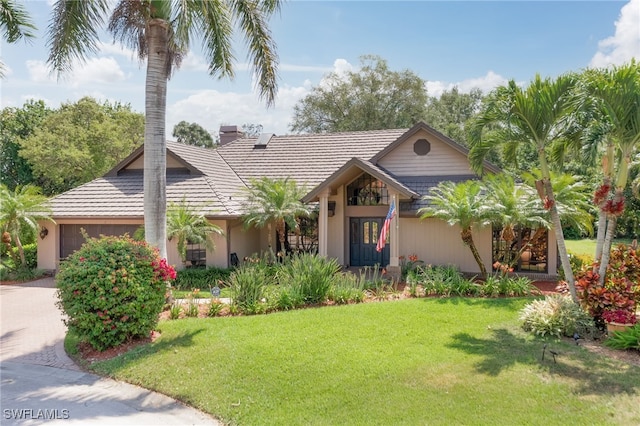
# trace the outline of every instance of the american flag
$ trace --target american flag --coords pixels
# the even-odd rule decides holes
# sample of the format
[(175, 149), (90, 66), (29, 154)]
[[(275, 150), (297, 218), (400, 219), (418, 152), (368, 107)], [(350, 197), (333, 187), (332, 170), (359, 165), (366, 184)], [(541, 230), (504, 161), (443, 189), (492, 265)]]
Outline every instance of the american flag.
[(380, 252), (385, 248), (387, 236), (389, 232), (391, 222), (394, 217), (396, 213), (395, 204), (395, 200), (392, 200), (388, 213), (383, 224), (379, 239), (378, 240), (376, 248), (377, 252)]

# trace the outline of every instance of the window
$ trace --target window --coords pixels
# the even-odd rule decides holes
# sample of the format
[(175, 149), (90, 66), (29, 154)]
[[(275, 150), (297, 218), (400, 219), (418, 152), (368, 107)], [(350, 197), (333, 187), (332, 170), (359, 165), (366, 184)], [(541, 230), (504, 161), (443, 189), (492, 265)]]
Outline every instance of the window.
[(385, 184), (367, 173), (363, 174), (347, 186), (347, 205), (358, 206), (389, 205), (389, 195)]
[(206, 249), (199, 244), (193, 243), (189, 241), (187, 243), (186, 258), (188, 268), (189, 267), (202, 267), (206, 266)]
[(423, 156), (427, 155), (430, 151), (431, 146), (429, 142), (425, 139), (420, 139), (415, 142), (413, 147), (414, 149), (414, 153), (418, 155), (419, 156)]
[[(285, 240), (285, 246), (287, 253), (316, 253), (318, 248), (318, 211), (316, 210), (308, 217), (301, 217), (297, 218), (298, 225), (298, 229), (291, 230), (289, 226), (285, 224), (287, 236)], [(276, 232), (276, 248), (278, 252), (281, 251), (280, 242), (278, 232)]]
[(523, 272), (537, 272), (548, 273), (548, 230), (543, 228), (517, 227), (513, 231), (513, 239), (504, 239), (506, 233), (500, 228), (493, 228), (493, 239), (492, 250), (494, 270), (496, 270), (502, 265), (512, 265), (514, 271)]

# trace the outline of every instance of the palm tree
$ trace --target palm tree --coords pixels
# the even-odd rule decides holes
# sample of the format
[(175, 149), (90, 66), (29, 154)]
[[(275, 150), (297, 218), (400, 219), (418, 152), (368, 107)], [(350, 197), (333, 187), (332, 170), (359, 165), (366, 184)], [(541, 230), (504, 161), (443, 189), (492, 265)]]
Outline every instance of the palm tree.
[[(156, 0), (120, 0), (111, 13), (108, 28), (115, 38), (137, 51), (140, 59), (147, 60), (145, 96), (144, 189), (145, 238), (150, 244), (159, 247), (161, 257), (166, 257), (166, 145), (165, 130), (167, 82), (174, 68), (180, 67), (182, 56), (188, 52), (192, 38), (198, 35), (201, 39), (210, 75), (233, 77), (233, 55), (231, 47), (235, 23), (246, 40), (260, 95), (270, 105), (274, 103), (277, 87), (277, 58), (273, 41), (266, 20), (280, 8), (280, 0), (200, 0), (178, 1)], [(87, 55), (97, 50), (98, 31), (109, 15), (110, 0), (57, 0), (49, 30), (50, 55), (47, 62), (58, 72), (70, 70), (74, 59), (86, 59)]]
[[(0, 0), (0, 29), (3, 34), (3, 39), (8, 43), (14, 43), (22, 39), (29, 39), (35, 37), (33, 32), (36, 28), (33, 22), (23, 6), (18, 4), (12, 0)], [(4, 63), (0, 61), (0, 78), (4, 78)]]
[(300, 201), (306, 193), (306, 189), (298, 187), (295, 181), (289, 178), (279, 179), (272, 179), (265, 177), (261, 179), (253, 179), (246, 191), (247, 198), (245, 202), (245, 208), (246, 212), (243, 219), (246, 228), (253, 226), (260, 228), (267, 226), (268, 232), (268, 243), (271, 251), (272, 245), (272, 238), (271, 223), (275, 223), (276, 231), (279, 237), (281, 250), (285, 252), (286, 224), (291, 229), (298, 229), (297, 217), (308, 216), (311, 212), (311, 208)]
[(473, 240), (472, 229), (473, 225), (489, 225), (489, 219), (486, 213), (486, 207), (481, 193), (482, 187), (478, 181), (467, 181), (456, 184), (445, 180), (432, 189), (429, 195), (424, 196), (423, 200), (428, 201), (431, 205), (418, 209), (421, 221), (427, 218), (436, 218), (444, 220), (451, 226), (458, 225), (461, 229), (460, 235), (463, 242), (470, 249), (484, 280), (487, 275), (486, 268)]
[[(492, 174), (484, 177), (483, 182), (485, 197), (484, 201), (487, 215), (494, 226), (501, 227), (500, 236), (506, 247), (512, 247), (513, 242), (516, 238), (515, 229), (524, 227), (537, 228), (535, 236), (531, 238), (530, 244), (537, 238), (542, 230), (550, 228), (550, 224), (546, 217), (545, 211), (541, 207), (534, 189), (527, 185), (517, 184), (513, 178), (505, 174)], [(519, 250), (516, 256), (509, 258), (510, 249), (506, 251), (506, 258), (500, 261), (511, 267), (517, 262), (523, 252), (527, 249), (529, 245), (523, 245)]]
[[(583, 102), (591, 101), (602, 115), (608, 129), (606, 136), (608, 143), (604, 164), (604, 184), (595, 192), (600, 210), (601, 221), (599, 222), (596, 261), (600, 262), (599, 274), (601, 283), (604, 282), (606, 270), (609, 262), (609, 256), (618, 218), (624, 210), (624, 190), (628, 183), (629, 169), (632, 163), (634, 154), (640, 145), (640, 65), (633, 60), (628, 64), (605, 69), (589, 70), (584, 73), (580, 93)], [(608, 196), (614, 184), (613, 197)]]
[(17, 186), (14, 191), (10, 191), (5, 184), (0, 184), (0, 226), (3, 232), (9, 233), (11, 240), (14, 241), (19, 253), (20, 261), (22, 268), (26, 267), (26, 260), (21, 240), (22, 232), (29, 228), (37, 232), (39, 220), (47, 220), (52, 221), (50, 214), (51, 211), (47, 204), (47, 198), (41, 194), (40, 188), (32, 185)]
[(573, 300), (577, 302), (574, 276), (570, 264), (552, 185), (546, 150), (554, 143), (561, 143), (576, 138), (580, 129), (571, 121), (570, 94), (576, 79), (570, 75), (562, 75), (555, 80), (543, 79), (538, 74), (525, 90), (519, 87), (513, 79), (506, 86), (501, 86), (495, 90), (472, 125), (470, 131), (471, 148), (469, 155), (470, 162), (475, 169), (481, 172), (483, 159), (496, 147), (500, 147), (506, 162), (515, 162), (517, 152), (527, 146), (533, 146), (537, 151), (541, 177), (536, 186), (545, 209), (549, 211), (557, 242), (558, 250), (565, 276)]
[(223, 230), (218, 226), (210, 223), (202, 213), (198, 213), (183, 199), (180, 204), (174, 203), (170, 203), (167, 216), (167, 235), (169, 240), (176, 238), (178, 251), (183, 265), (186, 265), (187, 247), (187, 243), (198, 244), (203, 244), (208, 250), (215, 250), (215, 245), (211, 237), (213, 234), (224, 235)]

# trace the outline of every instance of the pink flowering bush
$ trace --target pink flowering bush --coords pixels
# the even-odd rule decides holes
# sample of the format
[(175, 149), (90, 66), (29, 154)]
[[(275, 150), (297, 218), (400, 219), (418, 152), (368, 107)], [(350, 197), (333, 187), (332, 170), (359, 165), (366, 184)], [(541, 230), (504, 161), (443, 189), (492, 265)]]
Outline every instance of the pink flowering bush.
[(56, 284), (58, 288), (58, 304), (67, 316), (65, 323), (69, 329), (96, 349), (105, 350), (137, 337), (149, 336), (156, 324), (164, 304), (167, 282), (176, 278), (176, 270), (160, 257), (157, 250), (140, 241), (135, 241), (126, 235), (122, 237), (112, 237), (88, 238), (81, 248), (62, 262), (56, 278)]

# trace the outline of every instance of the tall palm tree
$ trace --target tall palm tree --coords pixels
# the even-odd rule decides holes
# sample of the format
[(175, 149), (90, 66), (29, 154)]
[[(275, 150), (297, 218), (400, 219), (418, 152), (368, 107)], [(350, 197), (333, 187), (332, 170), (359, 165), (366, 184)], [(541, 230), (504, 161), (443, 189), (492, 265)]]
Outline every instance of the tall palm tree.
[(537, 184), (537, 188), (544, 206), (549, 211), (557, 242), (558, 250), (565, 276), (573, 300), (577, 302), (574, 277), (569, 260), (551, 181), (550, 168), (546, 152), (553, 144), (575, 139), (579, 131), (572, 120), (570, 94), (575, 82), (575, 76), (563, 75), (554, 80), (544, 79), (537, 75), (525, 89), (519, 88), (514, 80), (496, 89), (470, 128), (471, 147), (469, 157), (472, 166), (481, 173), (482, 162), (491, 150), (497, 147), (501, 148), (506, 162), (515, 162), (517, 152), (525, 146), (532, 146), (537, 151), (541, 177)]
[[(618, 218), (624, 210), (624, 190), (628, 184), (629, 170), (635, 153), (640, 146), (640, 65), (633, 60), (629, 64), (603, 69), (587, 70), (583, 75), (580, 95), (584, 102), (591, 101), (602, 114), (608, 128), (606, 136), (608, 143), (604, 164), (604, 177), (603, 184), (595, 194), (599, 202), (601, 220), (599, 224), (596, 260), (600, 262), (599, 274), (601, 283), (604, 282), (606, 270), (609, 262), (609, 256)], [(609, 193), (615, 185), (613, 196), (609, 198)]]
[(14, 241), (19, 253), (20, 261), (22, 267), (26, 267), (26, 260), (21, 240), (22, 233), (29, 228), (37, 232), (39, 220), (47, 220), (52, 221), (50, 214), (51, 211), (47, 204), (47, 198), (41, 194), (40, 188), (31, 185), (17, 186), (14, 191), (10, 191), (5, 184), (0, 184), (0, 227), (3, 233), (8, 232), (12, 240)]
[[(281, 0), (119, 0), (110, 16), (108, 28), (115, 38), (137, 51), (140, 59), (147, 60), (145, 95), (144, 194), (145, 238), (149, 243), (158, 247), (162, 257), (166, 257), (166, 148), (165, 127), (167, 82), (174, 68), (179, 68), (183, 55), (188, 52), (193, 37), (200, 36), (211, 76), (233, 77), (234, 56), (231, 47), (235, 23), (246, 40), (260, 95), (270, 106), (274, 102), (277, 89), (277, 60), (276, 49), (267, 25), (267, 19), (280, 8)], [(57, 72), (65, 71), (71, 68), (74, 59), (83, 59), (97, 50), (98, 30), (109, 16), (111, 0), (57, 0), (49, 29), (50, 54), (48, 61)]]
[(213, 234), (220, 235), (224, 235), (223, 231), (219, 226), (210, 223), (204, 215), (198, 212), (183, 199), (180, 203), (170, 203), (167, 215), (167, 235), (169, 240), (176, 238), (177, 242), (177, 248), (183, 265), (186, 265), (187, 247), (187, 243), (198, 244), (203, 244), (207, 249), (212, 250), (216, 249), (212, 238)]
[(271, 223), (275, 223), (275, 227), (279, 237), (281, 250), (285, 251), (286, 225), (291, 229), (298, 229), (297, 217), (308, 216), (311, 212), (311, 208), (300, 201), (306, 193), (305, 189), (297, 186), (296, 181), (289, 178), (275, 179), (265, 177), (261, 179), (252, 179), (250, 185), (246, 190), (245, 213), (243, 220), (246, 227), (255, 226), (259, 228), (267, 226), (269, 248), (272, 249), (272, 238)]
[(489, 219), (483, 197), (481, 193), (482, 187), (478, 181), (468, 181), (455, 184), (446, 180), (431, 190), (430, 194), (424, 196), (422, 200), (429, 201), (429, 205), (418, 210), (421, 220), (428, 218), (436, 218), (444, 220), (451, 226), (458, 225), (461, 229), (460, 235), (463, 242), (470, 249), (484, 280), (487, 275), (486, 268), (473, 240), (472, 227), (476, 225), (489, 225)]
[[(22, 39), (30, 39), (36, 35), (32, 32), (36, 28), (32, 20), (23, 6), (12, 0), (0, 0), (0, 29), (3, 39), (8, 43), (14, 43)], [(0, 60), (0, 78), (4, 78), (4, 63)]]

